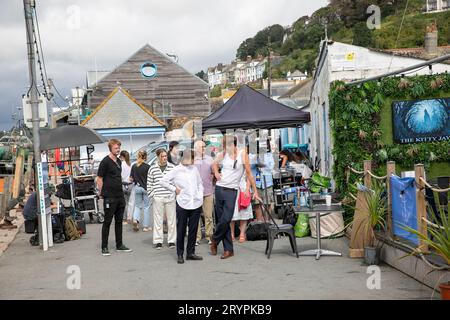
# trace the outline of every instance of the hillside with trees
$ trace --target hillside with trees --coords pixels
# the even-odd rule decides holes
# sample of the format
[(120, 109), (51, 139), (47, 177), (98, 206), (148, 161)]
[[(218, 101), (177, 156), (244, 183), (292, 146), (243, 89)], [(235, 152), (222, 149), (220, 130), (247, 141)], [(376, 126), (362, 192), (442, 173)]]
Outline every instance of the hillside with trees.
[[(320, 41), (325, 38), (325, 29), (327, 29), (328, 38), (332, 40), (361, 46), (379, 49), (419, 47), (424, 44), (426, 26), (436, 21), (439, 34), (438, 45), (446, 45), (450, 43), (450, 11), (435, 13), (424, 13), (426, 0), (330, 0), (328, 5), (316, 11), (310, 16), (303, 16), (293, 23), (291, 27), (286, 29), (277, 24), (268, 27), (258, 32), (253, 38), (249, 38), (242, 42), (237, 50), (236, 57), (244, 60), (248, 55), (255, 57), (259, 55), (268, 56), (268, 37), (270, 37), (270, 47), (274, 54), (285, 56), (283, 63), (274, 68), (272, 74), (274, 78), (283, 78), (288, 71), (300, 70), (312, 73), (318, 53)], [(366, 13), (368, 7), (373, 4), (378, 5), (381, 10), (381, 28), (372, 30), (367, 27), (366, 22), (371, 15)], [(400, 34), (398, 34), (404, 12), (405, 16)]]

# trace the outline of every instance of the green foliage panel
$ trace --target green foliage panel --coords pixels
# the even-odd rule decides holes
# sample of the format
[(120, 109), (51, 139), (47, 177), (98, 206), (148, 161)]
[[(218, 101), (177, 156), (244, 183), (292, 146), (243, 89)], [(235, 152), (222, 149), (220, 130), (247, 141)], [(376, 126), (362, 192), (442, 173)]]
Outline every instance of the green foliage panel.
[(329, 95), (330, 101), (330, 121), (334, 143), (333, 154), (335, 158), (334, 173), (337, 189), (345, 195), (350, 192), (351, 184), (355, 182), (357, 178), (354, 174), (349, 174), (347, 167), (349, 166), (362, 171), (364, 160), (372, 160), (375, 166), (375, 174), (384, 175), (386, 161), (395, 161), (398, 173), (403, 170), (413, 170), (415, 164), (424, 163), (428, 178), (450, 174), (450, 141), (429, 143), (409, 144), (395, 144), (393, 140), (392, 113), (392, 102), (396, 100), (409, 100), (450, 97), (450, 75), (446, 74), (400, 78), (386, 78), (379, 81), (371, 81), (358, 86), (345, 86), (343, 82), (333, 82)]

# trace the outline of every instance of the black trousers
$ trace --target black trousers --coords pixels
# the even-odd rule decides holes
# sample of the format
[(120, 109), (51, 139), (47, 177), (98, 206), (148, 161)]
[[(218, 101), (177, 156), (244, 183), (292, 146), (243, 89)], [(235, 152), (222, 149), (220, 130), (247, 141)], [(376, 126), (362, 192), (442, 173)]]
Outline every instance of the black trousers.
[(123, 196), (116, 198), (104, 198), (104, 211), (105, 215), (103, 224), (102, 229), (102, 248), (107, 248), (108, 244), (109, 232), (113, 217), (115, 221), (115, 231), (116, 249), (122, 245), (122, 225), (123, 215), (125, 207), (125, 200)]
[(215, 191), (215, 212), (217, 217), (216, 228), (213, 237), (213, 239), (218, 243), (223, 240), (224, 251), (233, 251), (233, 244), (232, 240), (231, 235), (230, 223), (234, 214), (235, 207), (236, 203), (237, 194), (237, 190), (230, 189), (216, 186)]
[(186, 251), (188, 256), (194, 254), (195, 254), (195, 246), (196, 238), (198, 227), (199, 220), (202, 209), (202, 206), (196, 209), (190, 210), (180, 207), (177, 202), (176, 206), (177, 224), (177, 255), (181, 257), (184, 253), (184, 240), (186, 233), (186, 227), (188, 227), (188, 239)]

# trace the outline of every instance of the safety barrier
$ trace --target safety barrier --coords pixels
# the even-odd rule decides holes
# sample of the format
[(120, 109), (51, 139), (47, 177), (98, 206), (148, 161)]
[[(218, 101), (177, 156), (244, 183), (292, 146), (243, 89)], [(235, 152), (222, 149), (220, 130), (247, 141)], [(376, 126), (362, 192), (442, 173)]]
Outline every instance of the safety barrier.
[[(416, 195), (416, 206), (417, 226), (417, 230), (423, 234), (427, 234), (427, 226), (430, 225), (436, 227), (436, 225), (427, 219), (427, 203), (425, 195), (425, 187), (430, 188), (433, 192), (442, 193), (450, 192), (450, 187), (442, 189), (432, 186), (425, 178), (425, 170), (423, 164), (416, 164), (414, 169), (415, 173)], [(352, 173), (363, 177), (364, 181), (364, 185), (368, 188), (370, 188), (372, 184), (372, 179), (380, 180), (381, 181), (385, 180), (388, 195), (387, 218), (386, 220), (387, 224), (387, 234), (392, 240), (394, 236), (393, 231), (392, 204), (392, 188), (390, 179), (387, 178), (394, 174), (395, 174), (395, 162), (391, 161), (387, 162), (386, 172), (387, 172), (385, 176), (377, 176), (372, 171), (372, 163), (369, 159), (364, 162), (364, 170), (362, 171), (357, 170), (349, 166), (348, 169), (348, 174)], [(419, 239), (419, 244), (418, 246), (422, 252), (429, 252), (427, 244), (423, 240)], [(350, 193), (350, 197), (356, 200), (356, 196)]]

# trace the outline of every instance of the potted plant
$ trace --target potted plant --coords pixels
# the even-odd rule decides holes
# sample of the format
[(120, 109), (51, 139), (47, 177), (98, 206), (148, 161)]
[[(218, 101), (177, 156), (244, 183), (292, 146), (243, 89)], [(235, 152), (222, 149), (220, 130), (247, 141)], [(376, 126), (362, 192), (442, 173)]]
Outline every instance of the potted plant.
[(361, 224), (364, 228), (365, 239), (367, 239), (364, 248), (364, 256), (365, 262), (369, 265), (375, 265), (379, 264), (380, 252), (381, 247), (375, 246), (376, 239), (374, 231), (379, 229), (384, 230), (386, 229), (386, 224), (385, 217), (387, 212), (386, 193), (384, 189), (383, 184), (377, 181), (374, 181), (371, 189), (369, 189), (364, 193), (367, 207), (367, 215)]
[[(351, 242), (354, 241), (355, 248), (350, 248), (356, 250), (362, 249), (364, 254), (365, 263), (369, 265), (379, 264), (381, 247), (375, 246), (376, 241), (375, 232), (376, 229), (386, 230), (386, 225), (385, 218), (387, 211), (387, 202), (385, 189), (383, 184), (378, 181), (374, 181), (371, 190), (359, 182), (349, 188), (353, 189), (363, 196), (359, 200), (355, 198), (356, 202), (354, 205), (347, 201), (346, 207), (354, 211), (355, 215), (352, 220), (345, 225), (345, 230), (351, 230)], [(360, 212), (356, 216), (356, 211)], [(383, 242), (378, 242), (382, 244)]]
[[(427, 221), (427, 234), (423, 233), (408, 226), (400, 226), (405, 230), (415, 235), (435, 253), (443, 258), (446, 264), (446, 266), (439, 268), (450, 270), (450, 214), (445, 212), (443, 206), (438, 206), (438, 211), (437, 215), (433, 210), (430, 210), (431, 221)], [(450, 300), (450, 281), (447, 281), (440, 284), (439, 287), (441, 291), (441, 298), (444, 300)], [(418, 254), (423, 256), (429, 252), (423, 252), (421, 246), (418, 246), (411, 254)]]

